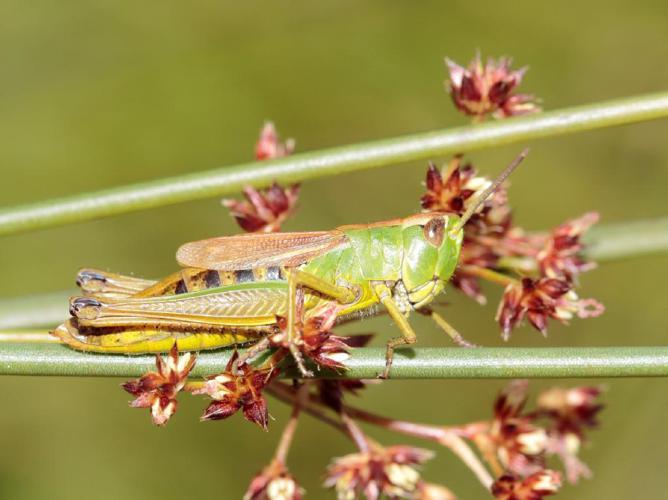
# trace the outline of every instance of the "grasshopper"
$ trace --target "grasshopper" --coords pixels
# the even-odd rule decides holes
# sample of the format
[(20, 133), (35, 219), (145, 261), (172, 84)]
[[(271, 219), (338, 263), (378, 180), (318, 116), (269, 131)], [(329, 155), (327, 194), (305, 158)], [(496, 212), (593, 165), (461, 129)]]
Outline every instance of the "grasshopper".
[(504, 171), (470, 206), (462, 216), (444, 213), (424, 213), (404, 218), (370, 224), (342, 226), (330, 231), (253, 234), (220, 237), (187, 243), (178, 249), (176, 259), (183, 269), (158, 282), (87, 269), (79, 271), (77, 282), (85, 295), (70, 299), (70, 319), (55, 329), (54, 334), (73, 348), (86, 351), (135, 354), (167, 351), (176, 343), (179, 350), (203, 350), (255, 342), (278, 331), (277, 316), (287, 317), (288, 343), (302, 374), (309, 375), (299, 355), (298, 334), (295, 328), (298, 295), (304, 300), (300, 308), (305, 316), (335, 301), (338, 305), (337, 320), (357, 318), (386, 310), (402, 335), (387, 341), (385, 369), (381, 377), (389, 376), (395, 348), (415, 343), (417, 337), (407, 318), (413, 310), (427, 314), (459, 345), (468, 345), (457, 331), (428, 306), (454, 273), (460, 255), (465, 223), (526, 156), (525, 150)]

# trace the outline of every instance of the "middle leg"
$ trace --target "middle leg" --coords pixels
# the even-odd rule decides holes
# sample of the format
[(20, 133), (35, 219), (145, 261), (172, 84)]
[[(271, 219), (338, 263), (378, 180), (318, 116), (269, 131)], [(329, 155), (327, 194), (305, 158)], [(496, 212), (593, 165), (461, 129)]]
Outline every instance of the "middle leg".
[(401, 336), (389, 340), (386, 345), (386, 362), (384, 372), (378, 376), (384, 379), (389, 378), (389, 374), (393, 361), (395, 347), (414, 344), (417, 340), (417, 336), (407, 319), (392, 298), (391, 291), (387, 285), (383, 284), (377, 284), (374, 289), (380, 301), (385, 307), (392, 320), (396, 323), (401, 333)]
[(348, 287), (332, 284), (312, 274), (296, 269), (286, 270), (288, 277), (288, 300), (287, 323), (287, 341), (288, 347), (303, 377), (312, 377), (313, 373), (306, 368), (299, 346), (301, 342), (301, 334), (295, 326), (303, 324), (303, 317), (304, 287), (328, 296), (343, 304), (353, 302), (356, 298), (356, 292)]

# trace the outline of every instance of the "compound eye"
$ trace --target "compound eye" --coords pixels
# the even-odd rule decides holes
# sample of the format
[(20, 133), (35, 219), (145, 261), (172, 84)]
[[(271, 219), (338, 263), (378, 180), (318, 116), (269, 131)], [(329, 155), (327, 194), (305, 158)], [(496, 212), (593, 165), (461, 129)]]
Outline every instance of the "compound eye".
[(439, 217), (430, 220), (423, 228), (424, 237), (430, 244), (436, 247), (440, 247), (442, 243), (444, 238), (445, 228), (445, 223), (443, 218)]

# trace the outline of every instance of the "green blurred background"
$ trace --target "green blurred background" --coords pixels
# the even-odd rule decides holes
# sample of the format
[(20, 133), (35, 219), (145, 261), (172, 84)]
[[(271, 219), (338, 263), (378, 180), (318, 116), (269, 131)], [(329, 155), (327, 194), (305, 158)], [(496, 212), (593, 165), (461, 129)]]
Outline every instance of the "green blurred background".
[[(668, 5), (665, 1), (597, 0), (559, 7), (543, 2), (321, 2), (30, 2), (0, 1), (0, 125), (1, 205), (8, 206), (251, 160), (256, 137), (264, 120), (273, 119), (284, 137), (295, 137), (299, 152), (463, 124), (443, 90), (445, 55), (465, 64), (479, 48), (484, 55), (513, 55), (517, 65), (531, 66), (522, 89), (542, 97), (546, 109), (666, 89), (668, 78)], [(116, 379), (0, 378), (0, 497), (9, 499), (122, 498), (240, 498), (250, 478), (270, 458), (288, 409), (271, 400), (272, 429), (267, 435), (237, 416), (225, 422), (198, 423), (204, 400), (184, 395), (178, 414), (165, 429), (153, 428), (145, 411), (130, 410)], [(656, 122), (534, 142), (529, 161), (513, 178), (510, 194), (518, 223), (530, 229), (547, 228), (593, 208), (601, 212), (604, 223), (666, 215), (665, 189), (668, 184), (668, 122)], [(1, 297), (71, 288), (77, 268), (86, 265), (157, 278), (174, 270), (174, 249), (182, 242), (238, 230), (216, 199), (9, 237), (0, 241)], [(581, 456), (595, 471), (595, 479), (564, 489), (561, 498), (665, 498), (668, 380), (608, 380), (601, 428)], [(649, 345), (665, 343), (665, 255), (605, 264), (583, 278), (582, 295), (600, 298), (608, 308), (603, 318), (552, 327), (547, 341), (526, 327), (516, 332), (511, 345)], [(415, 213), (426, 163), (422, 162), (305, 183), (299, 212), (286, 229), (322, 229)], [(501, 381), (390, 382), (369, 390), (357, 404), (398, 417), (442, 424), (462, 423), (487, 417)], [(352, 451), (352, 446), (333, 431), (305, 417), (290, 457), (291, 468), (313, 498), (332, 497), (318, 488), (328, 459)], [(484, 309), (452, 293), (447, 317), (471, 340), (499, 346), (492, 304)], [(427, 479), (449, 485), (462, 499), (486, 497), (468, 470), (445, 450), (424, 469)], [(485, 173), (494, 174), (518, 151), (519, 145), (469, 155)], [(421, 345), (448, 345), (443, 335), (416, 317)], [(382, 317), (349, 330), (387, 332), (393, 327)], [(371, 429), (372, 435), (389, 444), (411, 441)], [(490, 303), (495, 305), (500, 290), (489, 288)], [(534, 390), (555, 382), (536, 381)]]

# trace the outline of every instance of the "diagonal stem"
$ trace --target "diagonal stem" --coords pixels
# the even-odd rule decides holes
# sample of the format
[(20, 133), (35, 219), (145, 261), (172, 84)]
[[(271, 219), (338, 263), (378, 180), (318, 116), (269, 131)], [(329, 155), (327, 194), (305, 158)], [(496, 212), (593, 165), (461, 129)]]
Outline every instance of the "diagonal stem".
[(292, 182), (434, 157), (465, 151), (469, 151), (595, 129), (650, 120), (668, 116), (668, 91), (586, 105), (515, 118), (327, 149), (269, 161), (255, 162), (114, 188), (0, 210), (0, 236), (94, 219), (182, 202), (238, 192), (246, 185), (267, 186), (273, 181)]
[(445, 427), (434, 426), (392, 419), (374, 414), (367, 411), (344, 405), (344, 409), (350, 417), (410, 436), (434, 441), (450, 449), (476, 476), (485, 488), (489, 490), (494, 481), (491, 475), (468, 445), (458, 434), (456, 430)]

